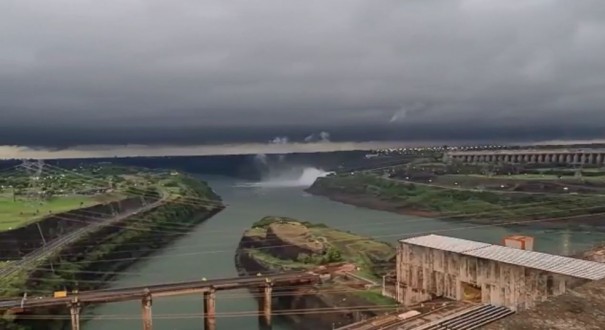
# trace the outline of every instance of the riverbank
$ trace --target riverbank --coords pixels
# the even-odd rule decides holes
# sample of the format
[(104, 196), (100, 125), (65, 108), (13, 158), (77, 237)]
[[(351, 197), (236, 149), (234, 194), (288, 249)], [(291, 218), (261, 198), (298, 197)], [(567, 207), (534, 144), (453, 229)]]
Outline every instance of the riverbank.
[[(294, 310), (318, 308), (316, 313), (310, 312), (288, 315), (289, 319), (302, 328), (328, 329), (335, 325), (344, 325), (397, 308), (394, 300), (381, 295), (382, 277), (395, 266), (395, 248), (389, 244), (361, 236), (331, 228), (321, 224), (314, 224), (284, 217), (265, 217), (244, 233), (236, 253), (235, 262), (240, 275), (248, 275), (299, 270), (312, 271), (321, 274), (325, 281), (321, 286), (292, 289), (287, 295), (278, 297), (278, 310)], [(326, 313), (330, 309), (336, 307), (340, 310)], [(363, 312), (358, 306), (365, 306)]]
[(332, 200), (356, 206), (414, 216), (436, 218), (443, 220), (461, 221), (484, 225), (489, 224), (511, 224), (545, 228), (556, 228), (572, 226), (589, 226), (599, 228), (605, 226), (605, 209), (603, 196), (597, 195), (504, 193), (466, 189), (449, 189), (393, 180), (370, 174), (355, 174), (353, 175), (337, 175), (319, 178), (306, 191), (312, 194), (326, 197)]
[[(224, 208), (219, 196), (205, 183), (187, 175), (145, 172), (145, 176), (153, 182), (152, 188), (144, 193), (145, 198), (158, 201), (153, 208), (132, 214), (119, 222), (110, 226), (103, 226), (61, 249), (51, 257), (37, 263), (26, 272), (17, 273), (10, 277), (3, 286), (2, 296), (19, 296), (26, 289), (31, 300), (38, 296), (47, 296), (58, 290), (91, 290), (103, 288), (122, 271), (135, 263), (141, 258), (154, 253), (177, 238), (186, 234), (194, 227), (215, 215)], [(47, 330), (64, 329), (65, 320), (37, 320), (27, 315), (22, 315), (18, 318), (6, 315), (0, 324), (1, 329), (36, 329)], [(53, 315), (57, 318), (68, 316), (67, 308), (51, 310), (37, 310), (36, 314)]]

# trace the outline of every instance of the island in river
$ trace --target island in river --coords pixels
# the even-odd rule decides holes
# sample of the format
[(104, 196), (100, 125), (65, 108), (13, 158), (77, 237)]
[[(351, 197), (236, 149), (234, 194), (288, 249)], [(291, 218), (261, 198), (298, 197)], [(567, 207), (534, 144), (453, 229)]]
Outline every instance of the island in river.
[(240, 275), (249, 275), (288, 271), (309, 271), (320, 274), (323, 280), (321, 285), (292, 289), (286, 293), (279, 293), (275, 310), (300, 312), (288, 312), (287, 317), (296, 324), (307, 329), (326, 329), (347, 324), (382, 313), (400, 309), (395, 300), (384, 295), (382, 291), (383, 277), (393, 277), (396, 249), (390, 244), (362, 236), (332, 228), (322, 224), (315, 224), (284, 217), (269, 217), (260, 220), (244, 233), (236, 253), (236, 264)]

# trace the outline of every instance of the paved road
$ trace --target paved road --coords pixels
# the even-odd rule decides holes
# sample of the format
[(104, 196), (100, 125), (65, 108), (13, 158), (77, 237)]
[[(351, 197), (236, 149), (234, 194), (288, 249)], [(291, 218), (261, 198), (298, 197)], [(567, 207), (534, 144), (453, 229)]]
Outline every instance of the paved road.
[[(165, 296), (207, 291), (214, 290), (226, 290), (242, 288), (249, 288), (267, 285), (268, 281), (274, 287), (300, 285), (317, 283), (321, 280), (318, 275), (305, 272), (294, 272), (288, 273), (269, 275), (240, 277), (210, 280), (206, 280), (160, 284), (114, 289), (110, 289), (79, 292), (77, 296), (80, 303), (100, 303), (133, 300), (142, 298), (147, 294), (154, 296)], [(49, 297), (29, 299), (23, 302), (23, 309), (42, 307), (59, 306), (65, 306), (71, 302), (75, 296), (67, 296), (69, 297), (55, 298)], [(20, 308), (22, 303), (22, 298), (16, 298), (6, 301), (0, 301), (0, 310), (6, 310), (14, 308)]]
[[(561, 193), (543, 192), (515, 191), (507, 190), (483, 189), (471, 188), (457, 187), (446, 185), (439, 185), (432, 183), (426, 183), (395, 178), (391, 178), (387, 174), (380, 176), (380, 178), (397, 183), (411, 185), (411, 184), (436, 188), (447, 190), (452, 190), (474, 192), (486, 192), (505, 195), (508, 194), (536, 195), (549, 196), (557, 196), (574, 195), (573, 193), (559, 192)], [(600, 194), (594, 193), (589, 194), (583, 193), (582, 196), (605, 196), (604, 194)], [(581, 195), (576, 193), (575, 195)]]
[(0, 280), (4, 279), (37, 262), (52, 255), (67, 245), (76, 241), (86, 234), (97, 230), (101, 227), (106, 226), (113, 225), (122, 221), (140, 212), (145, 212), (160, 206), (165, 200), (159, 200), (155, 202), (105, 220), (102, 220), (88, 225), (51, 241), (45, 246), (34, 251), (28, 254), (18, 261), (12, 261), (4, 266), (0, 267)]

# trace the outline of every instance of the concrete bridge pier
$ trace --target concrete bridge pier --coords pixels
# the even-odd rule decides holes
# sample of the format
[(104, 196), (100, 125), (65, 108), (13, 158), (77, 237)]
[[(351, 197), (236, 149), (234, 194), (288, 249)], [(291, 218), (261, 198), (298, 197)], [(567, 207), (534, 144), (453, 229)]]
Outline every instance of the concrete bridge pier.
[(145, 295), (142, 299), (142, 312), (143, 330), (152, 330), (152, 297), (148, 290), (146, 290), (146, 294)]
[(80, 330), (80, 319), (81, 305), (78, 299), (78, 297), (76, 297), (69, 303), (71, 318), (71, 329), (74, 330)]
[(204, 292), (204, 330), (216, 330), (216, 294), (214, 289), (209, 290), (211, 291)]
[(269, 282), (264, 288), (259, 291), (262, 291), (261, 297), (259, 300), (259, 325), (262, 330), (270, 330), (272, 327), (272, 286)]

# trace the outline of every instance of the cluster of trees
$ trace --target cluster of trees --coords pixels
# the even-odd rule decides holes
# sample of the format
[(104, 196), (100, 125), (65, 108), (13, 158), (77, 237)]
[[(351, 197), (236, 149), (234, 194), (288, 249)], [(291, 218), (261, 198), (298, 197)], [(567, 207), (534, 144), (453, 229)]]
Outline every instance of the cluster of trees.
[(320, 265), (344, 261), (341, 252), (337, 249), (330, 247), (324, 254), (320, 255), (311, 255), (303, 253), (299, 254), (297, 260), (299, 262), (307, 264), (313, 264)]

